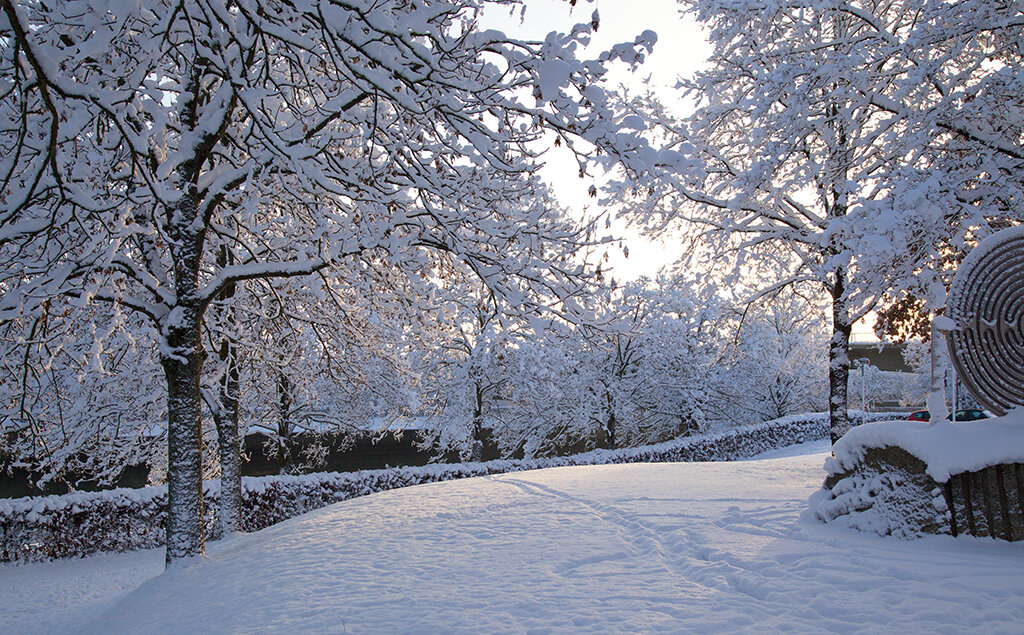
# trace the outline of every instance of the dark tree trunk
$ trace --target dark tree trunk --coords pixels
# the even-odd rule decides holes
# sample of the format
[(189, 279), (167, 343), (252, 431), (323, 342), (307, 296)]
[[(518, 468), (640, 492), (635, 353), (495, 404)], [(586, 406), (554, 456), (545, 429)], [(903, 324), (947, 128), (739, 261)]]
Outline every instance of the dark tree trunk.
[(477, 382), (475, 385), (475, 400), (473, 418), (473, 430), (470, 460), (474, 462), (479, 462), (483, 460), (483, 420), (482, 413), (483, 409), (484, 393), (482, 386)]
[(166, 564), (204, 553), (202, 481), (201, 408), (200, 378), (204, 355), (200, 340), (200, 320), (197, 310), (185, 309), (177, 325), (165, 329), (166, 349), (161, 360), (168, 387), (168, 455), (167, 486), (168, 490)]
[(832, 294), (832, 335), (829, 351), (829, 399), (830, 437), (833, 444), (850, 429), (850, 421), (848, 409), (848, 383), (850, 366), (849, 353), (849, 344), (852, 327), (849, 321), (844, 300), (845, 284), (845, 272), (841, 267), (836, 273)]
[[(832, 334), (829, 351), (829, 397), (830, 437), (833, 444), (850, 429), (850, 419), (848, 410), (849, 344), (852, 328), (846, 294), (848, 271), (845, 265), (836, 266), (831, 292), (832, 312)], [(852, 156), (847, 130), (851, 114), (850, 104), (842, 98), (848, 81), (841, 79), (833, 88), (836, 92), (829, 106), (829, 117), (835, 133), (835, 140), (830, 152), (827, 177), (832, 200), (827, 213), (831, 227), (848, 215), (850, 171)], [(837, 10), (832, 16), (837, 52), (846, 47), (848, 28), (848, 16)], [(825, 252), (826, 260), (836, 257), (844, 251), (837, 234), (833, 234)]]
[[(203, 236), (187, 226), (171, 225), (176, 231), (171, 234), (177, 304), (165, 318), (162, 328), (164, 341), (161, 348), (161, 360), (168, 386), (168, 463), (167, 480), (168, 494), (166, 563), (204, 554), (202, 479), (201, 375), (205, 354), (200, 335), (204, 306), (197, 298), (198, 282)], [(177, 211), (183, 219), (195, 216), (194, 196), (184, 195)]]
[(278, 377), (279, 407), (278, 438), (278, 457), (279, 473), (285, 474), (292, 472), (292, 465), (290, 448), (291, 422), (290, 418), (292, 403), (290, 380), (284, 372), (279, 372)]
[[(180, 198), (165, 209), (165, 224), (172, 263), (176, 304), (161, 321), (161, 360), (168, 386), (168, 459), (167, 482), (168, 493), (166, 563), (204, 554), (202, 479), (201, 374), (205, 353), (200, 334), (205, 306), (198, 293), (206, 224), (200, 216), (197, 184), (202, 163), (202, 150), (197, 149), (196, 154), (175, 167), (182, 189)], [(181, 126), (183, 131), (193, 131), (198, 121), (196, 110), (203, 72), (202, 66), (195, 66), (184, 94), (190, 96), (181, 103)], [(209, 139), (201, 145), (209, 146)]]
[[(606, 405), (608, 409), (608, 415), (604, 423), (605, 433), (608, 449), (613, 450), (617, 449), (616, 429), (615, 404), (613, 400), (608, 386), (605, 386), (605, 395)], [(622, 370), (623, 365), (619, 364), (619, 371), (616, 372), (616, 378), (620, 380), (623, 374)], [(621, 346), (618, 347), (620, 355), (619, 358), (621, 361)]]
[(221, 482), (219, 524), (222, 535), (227, 536), (240, 530), (241, 483), (240, 460), (240, 439), (238, 419), (238, 372), (236, 351), (226, 336), (222, 341), (218, 355), (225, 368), (219, 385), (218, 404), (213, 415), (218, 434), (218, 445), (221, 467)]

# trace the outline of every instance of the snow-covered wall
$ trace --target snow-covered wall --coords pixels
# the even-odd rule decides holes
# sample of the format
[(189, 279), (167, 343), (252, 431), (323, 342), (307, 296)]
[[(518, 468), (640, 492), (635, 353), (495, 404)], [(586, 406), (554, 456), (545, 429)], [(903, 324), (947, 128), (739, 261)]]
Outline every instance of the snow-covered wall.
[(967, 422), (878, 422), (853, 429), (833, 446), (833, 456), (826, 460), (827, 479), (824, 488), (811, 498), (811, 510), (823, 522), (837, 522), (862, 531), (908, 538), (931, 534), (969, 533), (978, 536), (996, 536), (1010, 540), (1021, 540), (1024, 536), (1024, 478), (1019, 470), (1024, 462), (1024, 408), (1018, 408), (1001, 417)]
[[(256, 531), (287, 519), (342, 500), (406, 486), (501, 473), (561, 466), (640, 462), (726, 461), (752, 456), (771, 449), (828, 437), (828, 417), (825, 413), (789, 417), (711, 435), (689, 437), (655, 445), (611, 451), (601, 450), (572, 456), (529, 460), (503, 460), (480, 463), (445, 464), (343, 473), (321, 473), (298, 476), (274, 476), (242, 479), (242, 522), (244, 532)], [(0, 501), (0, 562), (27, 562), (88, 555), (104, 551), (125, 551), (162, 546), (165, 538), (166, 487), (135, 488)], [(208, 538), (217, 538), (216, 514), (219, 502), (219, 481), (205, 483), (205, 530)], [(868, 415), (868, 421), (902, 416), (887, 413)]]
[(1024, 407), (1019, 407), (1004, 416), (977, 421), (951, 423), (947, 421), (930, 424), (926, 422), (880, 423), (855, 429), (838, 442), (833, 449), (835, 457), (827, 461), (826, 468), (830, 476), (840, 475), (856, 467), (870, 448), (898, 447), (904, 449), (924, 462), (929, 476), (939, 483), (944, 483), (951, 475), (978, 470), (991, 465), (1024, 462)]

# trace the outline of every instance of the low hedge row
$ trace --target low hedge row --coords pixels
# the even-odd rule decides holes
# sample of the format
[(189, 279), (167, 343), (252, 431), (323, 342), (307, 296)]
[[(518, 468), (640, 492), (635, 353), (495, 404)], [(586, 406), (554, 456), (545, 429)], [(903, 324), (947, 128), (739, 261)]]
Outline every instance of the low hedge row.
[[(560, 466), (645, 462), (725, 461), (749, 457), (771, 449), (828, 437), (828, 417), (824, 413), (790, 417), (715, 434), (690, 437), (655, 445), (611, 451), (599, 450), (573, 456), (526, 460), (500, 460), (481, 463), (445, 464), (344, 473), (322, 473), (298, 476), (274, 476), (242, 479), (242, 530), (252, 532), (333, 503), (368, 494), (413, 485), (487, 475)], [(166, 487), (157, 486), (138, 489), (122, 489), (0, 501), (0, 562), (30, 562), (88, 555), (99, 552), (119, 552), (163, 546), (165, 539)], [(216, 518), (219, 501), (219, 481), (204, 483), (206, 536), (218, 539)], [(868, 420), (899, 418), (897, 414), (868, 415)]]

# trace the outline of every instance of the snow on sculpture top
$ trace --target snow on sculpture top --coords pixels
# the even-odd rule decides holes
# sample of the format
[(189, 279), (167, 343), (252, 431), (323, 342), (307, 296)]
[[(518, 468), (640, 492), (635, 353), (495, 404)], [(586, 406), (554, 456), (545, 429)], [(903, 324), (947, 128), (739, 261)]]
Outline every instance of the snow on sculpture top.
[(957, 372), (972, 396), (986, 408), (1001, 416), (1014, 407), (1024, 404), (1024, 225), (1000, 231), (982, 241), (965, 259), (956, 273), (948, 297), (946, 314), (956, 325), (947, 338), (950, 353)]

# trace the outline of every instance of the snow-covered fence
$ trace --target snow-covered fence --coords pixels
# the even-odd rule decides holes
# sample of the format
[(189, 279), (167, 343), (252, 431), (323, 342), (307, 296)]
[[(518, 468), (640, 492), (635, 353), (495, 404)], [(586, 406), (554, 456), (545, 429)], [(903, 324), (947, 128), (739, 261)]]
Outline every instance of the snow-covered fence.
[[(322, 473), (298, 476), (275, 476), (243, 479), (242, 530), (255, 531), (335, 502), (382, 491), (420, 484), (510, 472), (562, 466), (641, 462), (725, 461), (748, 457), (775, 448), (828, 437), (828, 418), (825, 413), (790, 417), (715, 434), (684, 438), (656, 445), (612, 451), (600, 450), (572, 456), (527, 460), (500, 460), (481, 463), (445, 464), (344, 473)], [(0, 562), (28, 562), (79, 556), (108, 551), (118, 552), (162, 546), (165, 536), (166, 487), (150, 487), (17, 499), (0, 501)], [(205, 483), (205, 530), (210, 538), (216, 538), (216, 515), (219, 502), (219, 481)], [(899, 414), (886, 413), (867, 416), (868, 420), (901, 418)]]

